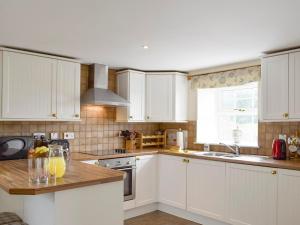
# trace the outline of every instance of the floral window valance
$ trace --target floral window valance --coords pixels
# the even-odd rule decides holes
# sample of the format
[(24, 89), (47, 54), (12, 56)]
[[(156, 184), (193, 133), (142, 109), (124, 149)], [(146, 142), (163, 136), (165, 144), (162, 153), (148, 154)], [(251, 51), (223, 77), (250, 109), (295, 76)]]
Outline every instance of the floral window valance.
[(198, 75), (192, 76), (191, 86), (193, 89), (204, 88), (215, 88), (222, 87), (235, 86), (242, 85), (247, 83), (259, 81), (261, 76), (261, 66), (252, 66), (250, 67), (244, 68), (231, 70), (222, 72), (210, 73), (211, 74)]

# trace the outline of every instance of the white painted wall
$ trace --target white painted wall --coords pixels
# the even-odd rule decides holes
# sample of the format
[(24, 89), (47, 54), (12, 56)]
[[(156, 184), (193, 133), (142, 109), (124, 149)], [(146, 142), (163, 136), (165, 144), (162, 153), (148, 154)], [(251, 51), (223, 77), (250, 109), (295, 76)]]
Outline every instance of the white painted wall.
[(193, 121), (197, 120), (197, 90), (191, 88), (191, 80), (189, 80), (188, 83), (188, 121)]

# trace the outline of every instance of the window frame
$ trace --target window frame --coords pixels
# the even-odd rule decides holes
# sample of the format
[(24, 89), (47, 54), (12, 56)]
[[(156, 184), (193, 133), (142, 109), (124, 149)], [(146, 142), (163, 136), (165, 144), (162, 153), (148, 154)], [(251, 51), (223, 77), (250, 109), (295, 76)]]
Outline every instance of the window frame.
[[(241, 147), (255, 148), (259, 148), (259, 131), (260, 103), (260, 82), (256, 81), (258, 82), (254, 82), (257, 88), (257, 104), (256, 102), (257, 109), (256, 114), (250, 113), (250, 111), (247, 115), (252, 116), (252, 122), (255, 116), (257, 117), (257, 139), (255, 144), (251, 145), (243, 144), (243, 143), (238, 145)], [(196, 110), (197, 114), (196, 123), (196, 139), (194, 143), (195, 144), (199, 144), (204, 145), (202, 144), (217, 145), (223, 145), (219, 143), (221, 142), (221, 141), (218, 143), (210, 142), (199, 141), (199, 135), (198, 131), (199, 123), (199, 112), (198, 114), (199, 108), (199, 104), (198, 106), (199, 98), (199, 90), (201, 89), (197, 89), (196, 99), (197, 103), (197, 106)], [(221, 100), (222, 96), (218, 95), (219, 100), (218, 98), (216, 105), (217, 108), (216, 113), (220, 115), (220, 110), (219, 110), (221, 103), (220, 98)], [(240, 115), (246, 115), (241, 112), (236, 112), (234, 115), (236, 117)], [(242, 87), (243, 85), (239, 85), (241, 86), (232, 86), (232, 89), (237, 89), (234, 87)], [(254, 103), (255, 105), (253, 95), (252, 97), (252, 106), (253, 106)], [(217, 129), (219, 130), (220, 128), (220, 124), (218, 121)], [(235, 144), (233, 142), (229, 143), (230, 142), (225, 143), (231, 145)], [(228, 111), (228, 115), (233, 115), (230, 111)], [(236, 109), (236, 105), (237, 101), (235, 101), (235, 107)], [(218, 133), (217, 138), (218, 139), (220, 139)], [(231, 88), (229, 87), (220, 87), (223, 88)], [(252, 84), (250, 83), (246, 84), (243, 84), (245, 85)], [(251, 112), (253, 112), (253, 107), (252, 107)], [(225, 115), (224, 112), (223, 110), (223, 115)], [(254, 125), (255, 123), (251, 123)]]

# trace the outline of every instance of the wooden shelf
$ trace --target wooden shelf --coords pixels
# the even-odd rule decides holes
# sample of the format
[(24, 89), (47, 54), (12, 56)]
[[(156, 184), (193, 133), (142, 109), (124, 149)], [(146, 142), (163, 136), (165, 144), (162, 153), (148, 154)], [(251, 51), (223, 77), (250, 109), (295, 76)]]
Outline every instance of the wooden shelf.
[(137, 139), (138, 139), (138, 142), (141, 149), (143, 149), (143, 147), (147, 147), (154, 146), (161, 147), (165, 145), (166, 136), (164, 134), (152, 135), (144, 135), (141, 133)]
[(146, 135), (141, 137), (144, 139), (160, 139), (166, 137), (163, 135)]
[(154, 143), (142, 143), (142, 146), (153, 146), (162, 145), (165, 143), (163, 142), (156, 142)]

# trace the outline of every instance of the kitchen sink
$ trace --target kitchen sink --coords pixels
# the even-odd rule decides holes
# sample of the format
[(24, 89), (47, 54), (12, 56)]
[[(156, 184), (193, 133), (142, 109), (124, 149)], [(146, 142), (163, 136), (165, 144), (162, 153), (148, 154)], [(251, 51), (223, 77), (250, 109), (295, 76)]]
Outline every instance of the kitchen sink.
[(232, 158), (238, 157), (239, 156), (234, 154), (222, 152), (196, 152), (193, 154), (201, 156), (215, 157), (219, 157)]

